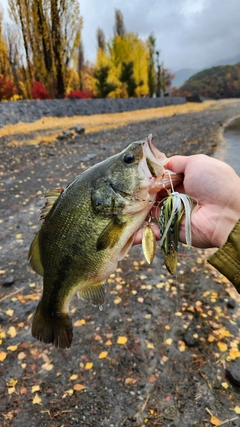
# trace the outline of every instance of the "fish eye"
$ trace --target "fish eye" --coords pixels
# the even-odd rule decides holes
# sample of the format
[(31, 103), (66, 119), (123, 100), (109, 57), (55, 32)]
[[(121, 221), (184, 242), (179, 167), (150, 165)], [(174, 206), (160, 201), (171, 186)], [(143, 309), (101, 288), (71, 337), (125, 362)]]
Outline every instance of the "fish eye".
[(126, 153), (123, 158), (123, 161), (128, 164), (130, 164), (134, 162), (135, 158), (133, 153)]

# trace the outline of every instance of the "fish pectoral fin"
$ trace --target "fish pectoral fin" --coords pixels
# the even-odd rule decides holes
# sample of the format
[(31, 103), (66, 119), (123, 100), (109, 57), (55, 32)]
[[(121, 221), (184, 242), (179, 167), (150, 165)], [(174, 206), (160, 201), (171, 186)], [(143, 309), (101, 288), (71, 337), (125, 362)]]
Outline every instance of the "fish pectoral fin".
[(39, 275), (43, 276), (44, 272), (44, 271), (41, 260), (40, 255), (39, 236), (39, 232), (38, 232), (32, 242), (29, 251), (28, 256), (28, 260), (30, 260), (31, 267), (32, 267), (34, 271), (38, 273)]
[(48, 190), (45, 194), (45, 197), (46, 201), (44, 206), (40, 209), (41, 211), (41, 213), (39, 215), (39, 219), (41, 220), (46, 218), (52, 207), (63, 191), (63, 189), (61, 188), (55, 188), (57, 189), (52, 189)]
[(113, 248), (119, 240), (126, 226), (126, 222), (122, 221), (118, 216), (114, 216), (107, 226), (103, 230), (98, 238), (96, 246), (97, 246), (97, 251), (103, 250), (109, 248)]
[(95, 306), (100, 306), (104, 304), (105, 300), (105, 288), (104, 290), (105, 283), (99, 283), (101, 284), (94, 285), (90, 285), (84, 289), (79, 291), (78, 292), (80, 298), (90, 303)]

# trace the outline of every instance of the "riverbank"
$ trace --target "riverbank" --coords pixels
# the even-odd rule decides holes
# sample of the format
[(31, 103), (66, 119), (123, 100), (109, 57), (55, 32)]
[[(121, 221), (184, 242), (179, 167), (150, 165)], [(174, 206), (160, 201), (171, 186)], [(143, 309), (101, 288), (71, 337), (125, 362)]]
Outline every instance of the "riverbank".
[[(208, 264), (206, 251), (180, 247), (178, 269), (173, 277), (166, 271), (159, 245), (153, 264), (147, 266), (140, 246), (132, 248), (128, 256), (120, 262), (117, 271), (108, 280), (106, 287), (107, 300), (102, 311), (74, 298), (71, 304), (71, 314), (74, 326), (74, 339), (70, 350), (60, 350), (36, 341), (31, 335), (32, 317), (42, 290), (42, 278), (32, 271), (27, 260), (28, 247), (39, 227), (38, 213), (43, 204), (43, 194), (46, 188), (65, 186), (77, 175), (90, 166), (119, 151), (132, 141), (141, 139), (152, 132), (157, 147), (168, 155), (203, 153), (213, 155), (221, 140), (225, 123), (240, 112), (240, 100), (218, 102), (202, 110), (182, 114), (178, 111), (162, 117), (145, 114), (135, 122), (128, 120), (109, 128), (104, 126), (105, 114), (93, 131), (80, 135), (75, 132), (68, 138), (59, 141), (56, 136), (67, 129), (59, 123), (54, 139), (48, 143), (46, 131), (41, 135), (41, 129), (20, 132), (20, 124), (15, 133), (3, 132), (0, 137), (0, 164), (1, 182), (0, 231), (1, 235), (0, 252), (0, 303), (0, 425), (6, 427), (62, 427), (94, 427), (155, 427), (210, 427), (220, 420), (230, 427), (237, 426), (239, 422), (239, 386), (233, 385), (227, 376), (227, 369), (239, 360), (240, 324), (239, 297), (229, 282)], [(81, 116), (75, 124), (82, 126)]]

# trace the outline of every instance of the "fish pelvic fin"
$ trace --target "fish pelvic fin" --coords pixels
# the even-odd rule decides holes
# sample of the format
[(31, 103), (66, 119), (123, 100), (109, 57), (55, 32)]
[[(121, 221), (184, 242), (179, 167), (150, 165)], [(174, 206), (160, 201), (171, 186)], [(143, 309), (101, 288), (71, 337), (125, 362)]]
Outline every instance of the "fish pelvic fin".
[(47, 344), (51, 343), (57, 347), (64, 348), (69, 348), (71, 345), (73, 334), (72, 320), (67, 313), (62, 313), (58, 314), (54, 313), (49, 315), (45, 313), (42, 309), (42, 305), (40, 301), (37, 307), (33, 320), (32, 329), (32, 333), (33, 337)]
[(94, 285), (90, 285), (84, 289), (79, 291), (78, 293), (80, 298), (90, 303), (95, 306), (100, 306), (104, 304), (105, 300), (105, 295), (104, 282), (100, 284)]
[(97, 251), (103, 250), (109, 248), (113, 248), (119, 240), (125, 228), (126, 224), (126, 222), (122, 221), (118, 216), (114, 216), (109, 223), (103, 230), (98, 238), (97, 243)]
[(39, 236), (39, 232), (38, 232), (32, 242), (29, 251), (28, 256), (28, 260), (30, 260), (30, 264), (33, 270), (39, 274), (39, 275), (43, 276), (44, 272), (44, 271), (41, 260), (40, 253)]

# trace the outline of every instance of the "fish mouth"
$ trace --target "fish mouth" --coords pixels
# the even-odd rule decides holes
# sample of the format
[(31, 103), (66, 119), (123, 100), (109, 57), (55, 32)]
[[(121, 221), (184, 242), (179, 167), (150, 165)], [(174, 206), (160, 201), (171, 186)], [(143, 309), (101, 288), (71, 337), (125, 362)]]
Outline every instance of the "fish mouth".
[(154, 188), (161, 185), (162, 188), (173, 188), (173, 185), (177, 185), (183, 181), (184, 175), (180, 173), (175, 173), (172, 171), (165, 169), (164, 166), (168, 161), (168, 159), (164, 153), (160, 152), (154, 143), (153, 139), (152, 134), (149, 134), (147, 138), (142, 142), (143, 154), (143, 162), (142, 166), (145, 173), (147, 173), (146, 166), (148, 170), (148, 174), (150, 173), (151, 177), (148, 178), (152, 179), (155, 178), (155, 183)]

